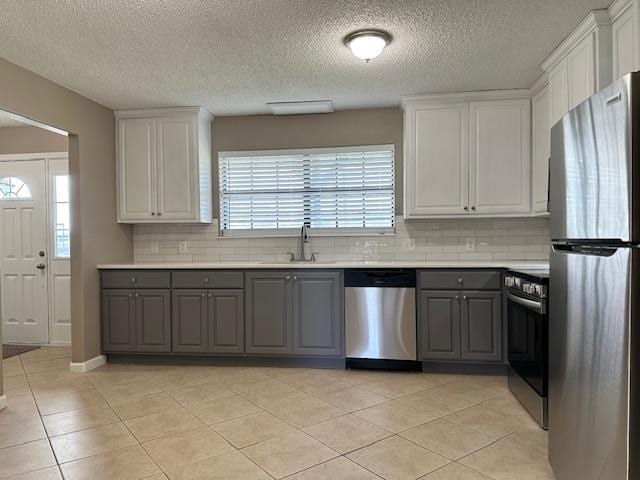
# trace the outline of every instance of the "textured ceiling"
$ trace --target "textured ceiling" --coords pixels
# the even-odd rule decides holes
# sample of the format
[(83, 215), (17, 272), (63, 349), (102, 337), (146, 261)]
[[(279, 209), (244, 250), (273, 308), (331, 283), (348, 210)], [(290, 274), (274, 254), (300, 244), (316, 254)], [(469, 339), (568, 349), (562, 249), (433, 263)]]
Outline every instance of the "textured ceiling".
[(14, 115), (0, 110), (0, 128), (11, 127), (15, 127), (26, 126), (26, 124), (16, 120)]
[[(591, 9), (607, 7), (607, 0), (183, 0), (0, 0), (0, 56), (112, 108), (184, 105), (203, 105), (217, 115), (267, 113), (266, 102), (331, 99), (337, 109), (397, 105), (400, 95), (407, 94), (529, 87), (541, 73), (538, 65)], [(382, 55), (368, 64), (354, 57), (341, 41), (352, 30), (367, 27), (387, 29), (395, 39)]]

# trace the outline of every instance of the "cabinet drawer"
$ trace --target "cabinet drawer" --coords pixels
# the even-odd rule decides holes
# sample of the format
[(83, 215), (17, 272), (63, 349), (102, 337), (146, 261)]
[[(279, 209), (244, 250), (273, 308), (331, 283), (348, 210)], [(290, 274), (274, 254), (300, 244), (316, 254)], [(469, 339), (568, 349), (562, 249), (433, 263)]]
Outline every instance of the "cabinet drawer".
[(483, 290), (498, 290), (502, 287), (500, 279), (501, 275), (499, 271), (467, 270), (427, 270), (419, 272), (420, 289), (439, 290), (466, 289)]
[(131, 270), (129, 271), (105, 271), (101, 272), (101, 284), (102, 288), (170, 288), (170, 273), (167, 271), (149, 271)]
[(237, 271), (210, 271), (205, 270), (201, 271), (184, 271), (172, 272), (172, 288), (205, 288), (226, 289), (243, 288), (243, 272)]

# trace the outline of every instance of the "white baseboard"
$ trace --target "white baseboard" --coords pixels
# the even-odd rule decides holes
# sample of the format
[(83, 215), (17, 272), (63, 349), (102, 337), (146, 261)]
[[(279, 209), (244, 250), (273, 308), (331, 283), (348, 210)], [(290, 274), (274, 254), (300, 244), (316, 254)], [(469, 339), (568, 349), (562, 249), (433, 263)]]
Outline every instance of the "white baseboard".
[(0, 410), (4, 409), (7, 405), (7, 399), (6, 395), (1, 395), (0, 398)]
[(70, 372), (75, 373), (84, 373), (92, 370), (107, 363), (106, 355), (100, 355), (95, 357), (84, 362), (71, 362), (69, 366)]

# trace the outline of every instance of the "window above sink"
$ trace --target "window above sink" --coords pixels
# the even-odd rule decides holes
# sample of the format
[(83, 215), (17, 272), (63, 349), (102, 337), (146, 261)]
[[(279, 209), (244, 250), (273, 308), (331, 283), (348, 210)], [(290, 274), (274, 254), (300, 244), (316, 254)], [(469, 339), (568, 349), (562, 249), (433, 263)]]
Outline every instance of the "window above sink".
[(306, 224), (314, 235), (365, 234), (393, 233), (395, 225), (395, 165), (393, 144), (367, 146), (324, 148), (297, 150), (234, 152), (219, 152), (219, 189), (220, 195), (219, 228), (221, 236), (298, 236), (301, 225)]

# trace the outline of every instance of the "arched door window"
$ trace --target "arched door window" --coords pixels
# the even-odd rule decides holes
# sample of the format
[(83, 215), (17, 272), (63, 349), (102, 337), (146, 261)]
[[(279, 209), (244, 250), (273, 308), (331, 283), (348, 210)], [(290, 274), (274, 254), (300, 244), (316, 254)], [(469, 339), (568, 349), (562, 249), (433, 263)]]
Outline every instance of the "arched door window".
[(8, 176), (0, 178), (0, 200), (23, 200), (32, 198), (30, 190), (24, 181), (17, 177)]

